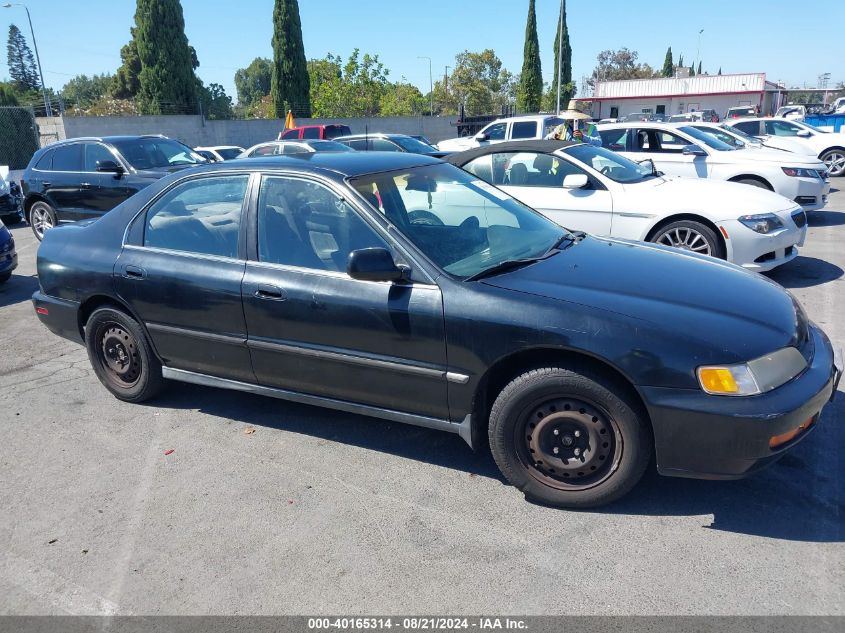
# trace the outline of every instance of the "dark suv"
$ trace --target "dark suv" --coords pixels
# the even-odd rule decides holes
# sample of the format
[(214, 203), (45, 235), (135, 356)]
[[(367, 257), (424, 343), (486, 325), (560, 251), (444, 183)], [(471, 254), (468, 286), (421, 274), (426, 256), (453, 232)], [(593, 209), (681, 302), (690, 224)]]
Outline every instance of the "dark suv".
[(151, 183), (172, 172), (206, 162), (189, 147), (175, 140), (160, 136), (115, 136), (98, 138), (76, 138), (52, 144), (36, 152), (31, 159), (22, 178), (25, 214), (37, 238), (41, 241), (45, 231), (60, 222), (99, 217)]

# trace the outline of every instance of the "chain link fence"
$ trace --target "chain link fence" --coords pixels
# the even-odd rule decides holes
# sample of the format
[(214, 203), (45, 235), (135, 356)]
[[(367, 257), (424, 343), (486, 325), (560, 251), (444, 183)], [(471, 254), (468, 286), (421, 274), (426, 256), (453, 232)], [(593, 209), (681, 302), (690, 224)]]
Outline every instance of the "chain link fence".
[(40, 139), (33, 109), (28, 107), (1, 106), (0, 111), (0, 166), (6, 166), (12, 171), (25, 169), (34, 152), (40, 147)]

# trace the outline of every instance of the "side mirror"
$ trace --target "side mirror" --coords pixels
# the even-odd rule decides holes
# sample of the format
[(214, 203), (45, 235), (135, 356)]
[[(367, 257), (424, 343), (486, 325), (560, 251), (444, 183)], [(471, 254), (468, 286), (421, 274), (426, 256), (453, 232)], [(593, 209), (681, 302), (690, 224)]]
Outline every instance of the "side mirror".
[(807, 138), (811, 136), (812, 134), (809, 130), (803, 129), (797, 133), (797, 137)]
[(568, 174), (563, 181), (563, 188), (570, 189), (580, 189), (586, 187), (589, 182), (588, 177), (584, 174)]
[(475, 135), (475, 139), (478, 141), (485, 141), (489, 140), (489, 136), (487, 133), (481, 132)]
[(404, 266), (400, 267), (396, 265), (390, 252), (386, 249), (377, 247), (354, 250), (349, 255), (347, 265), (347, 273), (354, 279), (369, 281), (400, 281), (408, 278), (409, 269)]
[(684, 147), (682, 151), (682, 155), (704, 156), (708, 156), (705, 150), (699, 146), (694, 144), (692, 144)]
[(102, 160), (96, 162), (96, 172), (105, 172), (114, 173), (117, 175), (123, 174), (125, 170), (123, 167), (116, 162), (112, 160)]

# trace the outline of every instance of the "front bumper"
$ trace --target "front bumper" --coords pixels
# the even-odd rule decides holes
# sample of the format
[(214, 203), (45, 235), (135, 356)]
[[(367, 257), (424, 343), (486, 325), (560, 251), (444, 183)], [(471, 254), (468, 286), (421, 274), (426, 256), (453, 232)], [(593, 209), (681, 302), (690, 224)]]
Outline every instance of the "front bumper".
[[(763, 468), (780, 457), (817, 427), (821, 410), (832, 397), (842, 374), (841, 357), (834, 361), (834, 351), (828, 337), (819, 329), (811, 324), (810, 330), (814, 345), (814, 355), (808, 368), (796, 378), (775, 390), (757, 396), (731, 397), (709, 395), (700, 390), (641, 387), (640, 391), (650, 415), (654, 432), (658, 471), (664, 475), (710, 479), (734, 479), (743, 477)], [(773, 449), (769, 445), (770, 439), (793, 431), (811, 419), (813, 423), (791, 440)]]
[(792, 200), (798, 204), (806, 211), (818, 210), (826, 206), (831, 186), (829, 179), (800, 177), (789, 177), (788, 184), (782, 187), (783, 190), (777, 190), (778, 193)]
[(771, 270), (790, 261), (798, 256), (798, 247), (803, 245), (807, 235), (806, 215), (800, 228), (791, 214), (801, 211), (777, 212), (785, 227), (771, 234), (756, 233), (735, 219), (717, 223), (728, 233), (729, 261), (756, 272), (763, 272)]

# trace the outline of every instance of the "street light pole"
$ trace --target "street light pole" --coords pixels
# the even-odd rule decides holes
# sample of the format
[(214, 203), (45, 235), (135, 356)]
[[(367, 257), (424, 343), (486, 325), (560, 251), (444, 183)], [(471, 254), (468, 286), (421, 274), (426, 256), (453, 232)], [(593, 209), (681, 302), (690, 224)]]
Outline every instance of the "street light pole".
[(429, 63), (430, 92), (430, 116), (433, 116), (433, 86), (432, 65), (432, 61), (430, 57), (424, 56), (418, 56), (419, 59), (427, 59)]
[(698, 72), (697, 68), (699, 64), (700, 60), (700, 52), (701, 36), (704, 30), (705, 29), (700, 29), (698, 35), (698, 43), (697, 48), (696, 61), (695, 72)]
[(29, 24), (31, 32), (38, 68), (40, 80), (45, 107), (46, 116), (51, 117), (52, 113), (51, 107), (47, 96), (45, 83), (41, 66), (40, 59), (30, 13), (28, 8), (26, 5), (18, 3), (5, 3), (2, 8), (10, 8), (14, 6), (19, 6), (24, 8), (27, 14)]

